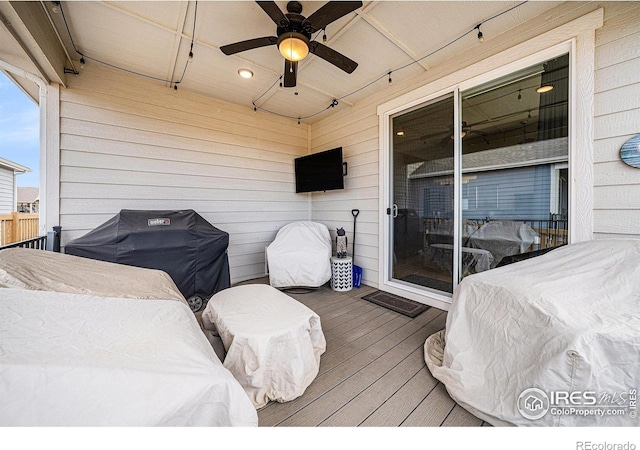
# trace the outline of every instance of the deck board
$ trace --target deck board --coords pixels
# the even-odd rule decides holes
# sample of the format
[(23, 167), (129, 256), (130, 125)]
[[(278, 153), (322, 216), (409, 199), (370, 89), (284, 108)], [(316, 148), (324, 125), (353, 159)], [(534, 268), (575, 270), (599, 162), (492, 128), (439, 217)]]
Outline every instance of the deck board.
[(387, 313), (379, 308), (364, 306), (360, 310), (352, 312), (353, 317), (336, 324), (337, 323), (332, 323), (327, 327), (325, 327), (323, 322), (323, 329), (327, 342), (337, 339), (347, 338), (344, 335), (357, 329), (364, 329), (364, 323), (365, 324)]
[(400, 363), (368, 387), (349, 402), (334, 413), (319, 425), (324, 426), (358, 426), (380, 407), (381, 403), (387, 400), (397, 392), (407, 381), (407, 374), (416, 374), (424, 365), (422, 349), (417, 349)]
[[(336, 292), (325, 286), (317, 290), (303, 294), (288, 293), (319, 314), (327, 343), (327, 351), (322, 355), (319, 374), (301, 397), (286, 403), (271, 402), (258, 411), (259, 426), (315, 426), (338, 427), (373, 426), (489, 426), (458, 405), (450, 398), (443, 385), (432, 377), (424, 361), (423, 345), (427, 337), (445, 327), (446, 313), (433, 307), (413, 319), (361, 299), (365, 295), (376, 290), (366, 286), (346, 292)], [(266, 283), (266, 278), (250, 282)]]
[(405, 420), (420, 403), (424, 399), (431, 393), (437, 384), (437, 380), (432, 377), (425, 365), (416, 373), (390, 398), (382, 404), (366, 420), (361, 423), (361, 426), (400, 426)]
[(446, 427), (461, 427), (482, 426), (483, 420), (480, 419), (474, 416), (459, 405), (456, 405), (451, 412), (444, 421), (441, 426)]
[(443, 326), (444, 321), (436, 321), (437, 317), (432, 323), (431, 327), (424, 327), (375, 360), (364, 369), (358, 372), (306, 407), (299, 411), (293, 416), (280, 424), (284, 426), (317, 426), (329, 417), (337, 409), (343, 406), (358, 394), (370, 386), (400, 363), (418, 347), (420, 347), (431, 331), (435, 332), (437, 327)]
[[(367, 348), (336, 365), (331, 370), (323, 371), (323, 366), (325, 359), (321, 359), (320, 369), (321, 373), (307, 389), (304, 395), (290, 402), (279, 404), (272, 402), (258, 412), (259, 424), (270, 425), (276, 425), (285, 420), (307, 405), (314, 401), (339, 384), (367, 366), (380, 356), (394, 347), (431, 320), (434, 313), (427, 311), (415, 319), (385, 336), (380, 336), (378, 340)], [(441, 311), (434, 314), (441, 314)]]
[(416, 408), (406, 419), (400, 426), (440, 426), (452, 410), (456, 405), (447, 393), (443, 384), (439, 382), (432, 391)]

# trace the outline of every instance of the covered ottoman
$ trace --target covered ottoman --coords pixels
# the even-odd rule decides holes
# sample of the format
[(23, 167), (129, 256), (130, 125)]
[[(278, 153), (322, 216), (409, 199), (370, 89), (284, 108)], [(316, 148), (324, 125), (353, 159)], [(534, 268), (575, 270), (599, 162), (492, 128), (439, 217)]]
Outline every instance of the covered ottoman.
[(256, 407), (261, 408), (271, 401), (285, 402), (300, 397), (318, 374), (321, 354), (326, 350), (326, 343), (322, 330), (319, 316), (310, 309), (287, 295), (268, 285), (251, 284), (230, 288), (213, 295), (203, 313), (203, 321), (214, 325), (222, 340), (227, 353), (223, 365), (232, 372)]

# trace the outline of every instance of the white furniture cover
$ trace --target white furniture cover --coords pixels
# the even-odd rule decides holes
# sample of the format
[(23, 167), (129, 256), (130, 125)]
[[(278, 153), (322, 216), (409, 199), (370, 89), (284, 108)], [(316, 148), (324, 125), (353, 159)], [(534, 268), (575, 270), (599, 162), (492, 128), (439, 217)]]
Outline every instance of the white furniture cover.
[(488, 222), (484, 224), (468, 236), (466, 246), (489, 251), (493, 256), (492, 268), (496, 266), (504, 257), (523, 253), (533, 244), (537, 233), (528, 224), (521, 222), (497, 220)]
[(184, 298), (169, 275), (161, 270), (140, 268), (47, 251), (21, 248), (13, 248), (0, 251), (0, 287), (75, 293), (84, 293), (99, 296), (145, 299), (174, 299), (187, 304)]
[[(611, 426), (640, 426), (640, 421), (630, 408), (631, 391), (640, 388), (640, 240), (597, 240), (562, 247), (532, 259), (466, 277), (455, 292), (447, 320), (446, 331), (430, 336), (425, 343), (425, 359), (432, 374), (445, 385), (452, 398), (472, 413), (494, 425)], [(561, 401), (547, 404), (548, 412), (536, 421), (525, 417), (518, 411), (518, 398), (527, 388), (539, 388), (551, 399), (554, 391), (593, 392), (602, 412), (614, 405), (628, 409), (621, 415), (602, 415), (554, 414), (551, 408), (566, 405)], [(544, 412), (533, 403), (531, 408)]]
[(301, 396), (318, 374), (321, 354), (326, 350), (326, 343), (318, 315), (304, 305), (269, 285), (251, 284), (233, 287), (217, 293), (209, 301), (203, 313), (203, 320), (215, 325), (227, 351), (224, 366), (233, 373), (257, 408), (263, 407), (271, 400), (282, 402), (289, 401)]
[[(484, 271), (489, 270), (494, 260), (493, 256), (490, 251), (467, 247), (462, 247), (462, 270), (463, 276)], [(453, 244), (430, 244), (430, 253), (431, 263), (438, 265), (443, 270), (447, 270), (451, 273), (452, 267), (452, 258)]]
[(215, 355), (184, 298), (168, 274), (159, 270), (145, 269), (39, 250), (15, 248), (0, 251), (0, 392), (0, 425), (75, 425), (258, 425), (255, 409), (238, 383)]
[(278, 232), (275, 239), (267, 248), (267, 259), (269, 271), (270, 285), (277, 288), (298, 287), (320, 287), (331, 279), (330, 257), (332, 256), (332, 248), (331, 239), (328, 228), (324, 224), (308, 221), (289, 223), (282, 227)]
[(98, 297), (91, 295), (0, 288), (0, 423), (4, 426), (257, 426), (257, 415), (254, 407), (238, 383), (215, 355), (188, 306), (178, 301), (142, 301), (138, 299)]

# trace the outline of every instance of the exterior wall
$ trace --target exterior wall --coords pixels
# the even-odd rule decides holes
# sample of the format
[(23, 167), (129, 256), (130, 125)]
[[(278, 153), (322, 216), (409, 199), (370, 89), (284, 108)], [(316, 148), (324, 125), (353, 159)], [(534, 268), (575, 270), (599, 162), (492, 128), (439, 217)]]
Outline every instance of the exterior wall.
[(596, 32), (596, 39), (594, 149), (594, 233), (596, 238), (623, 237), (640, 237), (640, 170), (627, 165), (620, 160), (619, 153), (620, 147), (630, 138), (640, 132), (640, 38), (640, 4), (635, 2), (613, 3), (606, 2), (604, 6), (605, 10), (605, 26)]
[(215, 226), (230, 233), (229, 257), (233, 282), (264, 276), (264, 247), (272, 241), (278, 229), (288, 222), (310, 219), (308, 195), (295, 194), (293, 159), (308, 152), (308, 127), (259, 113), (248, 108), (181, 91), (175, 92), (159, 83), (90, 64), (78, 77), (69, 77), (69, 88), (60, 88), (60, 224), (63, 228), (63, 244), (90, 231), (123, 209), (193, 209)]
[[(640, 5), (634, 2), (606, 3), (602, 5), (566, 2), (546, 14), (543, 20), (536, 20), (484, 42), (481, 47), (475, 45), (455, 59), (439, 66), (432, 67), (429, 71), (406, 82), (395, 84), (346, 110), (337, 111), (312, 127), (311, 152), (342, 146), (349, 165), (349, 175), (345, 181), (345, 190), (341, 192), (312, 195), (312, 218), (333, 227), (349, 224), (351, 208), (359, 208), (361, 213), (358, 219), (357, 234), (356, 264), (363, 267), (363, 283), (378, 287), (379, 232), (378, 213), (379, 207), (378, 200), (380, 193), (378, 166), (380, 148), (377, 106), (396, 98), (419, 87), (436, 81), (446, 76), (569, 22), (602, 6), (609, 21), (598, 32), (598, 54), (601, 61), (603, 50), (607, 53), (607, 60), (630, 60), (616, 55), (622, 53), (638, 56), (638, 47), (632, 44), (634, 35), (637, 41)], [(608, 223), (616, 224), (618, 216), (625, 215), (629, 228), (635, 223), (640, 223), (640, 194), (633, 199), (628, 196), (618, 196), (620, 207)], [(638, 96), (630, 93), (619, 92), (610, 94), (619, 102), (613, 111), (629, 109), (619, 103), (635, 103), (635, 112), (626, 120), (626, 124), (638, 123)], [(624, 48), (615, 44), (602, 48), (604, 36), (609, 35), (612, 42), (626, 33), (630, 35)], [(638, 73), (632, 68), (633, 62), (629, 61), (623, 69), (625, 73), (614, 77), (622, 79), (638, 78)], [(603, 129), (620, 129), (613, 118), (609, 124), (602, 123), (599, 116), (596, 135), (601, 134)], [(602, 234), (602, 214), (598, 210), (596, 230)], [(599, 166), (596, 178), (609, 178)], [(640, 188), (640, 172), (636, 172), (636, 187)], [(602, 192), (598, 191), (595, 198), (602, 198)], [(345, 227), (349, 235), (353, 226)], [(598, 72), (595, 83), (601, 83)], [(636, 132), (640, 130), (629, 130), (626, 135)], [(599, 163), (603, 156), (595, 155)], [(626, 139), (620, 138), (617, 142), (621, 144)], [(637, 81), (633, 92), (638, 92)], [(639, 220), (632, 221), (631, 216)], [(626, 208), (637, 208), (630, 211)]]
[(348, 254), (352, 254), (354, 216), (351, 211), (357, 208), (360, 212), (356, 220), (356, 233), (355, 240), (357, 245), (354, 263), (363, 268), (363, 283), (372, 285), (377, 284), (378, 272), (378, 128), (375, 105), (364, 107), (355, 106), (348, 115), (342, 113), (325, 119), (320, 124), (312, 126), (312, 153), (341, 146), (343, 147), (343, 160), (348, 163), (348, 175), (345, 179), (345, 190), (312, 194), (312, 220), (327, 224), (334, 240), (336, 228), (344, 227), (348, 238)]
[(15, 176), (13, 170), (0, 167), (0, 214), (8, 214), (15, 210)]

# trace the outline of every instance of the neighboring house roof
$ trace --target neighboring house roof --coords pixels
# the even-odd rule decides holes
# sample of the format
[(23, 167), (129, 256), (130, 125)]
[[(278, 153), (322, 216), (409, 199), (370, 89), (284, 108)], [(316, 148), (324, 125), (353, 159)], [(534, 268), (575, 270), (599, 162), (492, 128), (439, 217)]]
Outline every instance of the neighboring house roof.
[[(568, 159), (568, 138), (559, 138), (482, 151), (463, 155), (463, 173), (500, 169), (512, 167), (521, 167), (525, 165), (547, 164)], [(416, 168), (408, 177), (412, 179), (434, 176), (453, 175), (453, 157), (433, 160), (422, 163), (416, 163)]]
[(5, 168), (11, 170), (15, 172), (22, 173), (31, 172), (31, 169), (29, 168), (2, 158), (0, 158), (0, 168)]
[(39, 200), (39, 188), (35, 187), (17, 187), (17, 203), (33, 203)]

